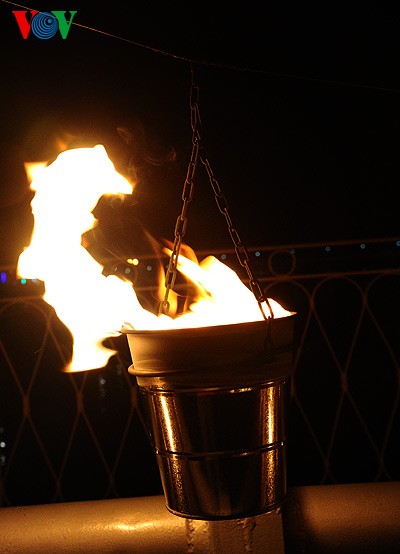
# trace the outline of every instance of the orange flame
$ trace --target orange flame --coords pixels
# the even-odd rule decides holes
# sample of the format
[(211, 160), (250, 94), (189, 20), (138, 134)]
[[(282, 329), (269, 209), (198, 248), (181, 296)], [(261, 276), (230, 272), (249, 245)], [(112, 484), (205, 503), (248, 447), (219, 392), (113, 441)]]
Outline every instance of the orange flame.
[[(148, 329), (161, 329), (206, 326), (260, 320), (262, 315), (253, 294), (241, 281), (235, 272), (211, 256), (199, 263), (180, 255), (178, 262), (178, 270), (194, 283), (198, 291), (198, 298), (192, 303), (188, 312), (174, 318), (162, 314), (158, 316), (146, 310), (141, 306), (131, 283), (113, 275), (103, 276), (103, 266), (96, 261), (82, 245), (82, 235), (97, 223), (92, 212), (102, 195), (132, 195), (132, 185), (116, 171), (103, 146), (99, 145), (92, 148), (79, 148), (62, 152), (53, 163), (34, 172), (31, 188), (36, 192), (31, 204), (34, 217), (34, 226), (30, 245), (20, 254), (17, 270), (20, 277), (43, 280), (45, 287), (44, 300), (53, 306), (59, 318), (71, 331), (73, 338), (73, 356), (67, 371), (80, 371), (103, 367), (115, 352), (102, 344), (107, 337), (119, 335), (123, 328)], [(270, 300), (275, 317), (283, 317), (291, 314), (274, 301)]]

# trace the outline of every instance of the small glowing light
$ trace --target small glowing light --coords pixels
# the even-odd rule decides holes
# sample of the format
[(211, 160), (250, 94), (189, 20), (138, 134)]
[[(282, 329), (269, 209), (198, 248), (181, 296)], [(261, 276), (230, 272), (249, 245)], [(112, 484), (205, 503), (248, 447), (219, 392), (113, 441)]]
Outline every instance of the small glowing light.
[(3, 448), (5, 448), (6, 444), (4, 441), (1, 441), (0, 443), (0, 447)]
[(221, 257), (222, 260), (225, 260), (227, 258), (226, 254), (222, 254)]
[(330, 252), (331, 251), (331, 247), (330, 246), (326, 246), (325, 249), (326, 252)]
[(99, 384), (101, 385), (105, 385), (106, 383), (106, 379), (102, 378), (99, 379)]
[(128, 260), (127, 258), (127, 263), (131, 264), (132, 265), (137, 266), (139, 264), (139, 260), (136, 258), (129, 258)]
[(152, 267), (153, 266), (149, 265), (146, 267), (147, 271), (151, 271), (152, 269)]
[(396, 242), (396, 246), (400, 247), (400, 240), (399, 240), (397, 241)]
[(129, 274), (131, 271), (131, 269), (130, 268), (126, 268), (124, 272), (125, 274)]
[(24, 285), (28, 282), (27, 281), (25, 278), (22, 278), (20, 281), (21, 284)]
[(5, 284), (7, 280), (7, 276), (6, 272), (1, 272), (0, 277), (1, 283)]
[(360, 246), (361, 249), (365, 249), (366, 247), (367, 246), (363, 243), (361, 243)]
[(261, 253), (258, 251), (256, 251), (255, 254), (256, 257), (260, 257)]

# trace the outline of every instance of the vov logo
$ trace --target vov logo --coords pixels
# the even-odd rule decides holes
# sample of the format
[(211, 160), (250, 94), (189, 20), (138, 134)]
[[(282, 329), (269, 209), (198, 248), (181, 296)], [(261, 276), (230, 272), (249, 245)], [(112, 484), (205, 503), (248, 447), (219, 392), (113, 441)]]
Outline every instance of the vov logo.
[(14, 10), (12, 12), (15, 17), (23, 39), (27, 39), (31, 33), (37, 38), (43, 40), (47, 40), (53, 38), (59, 30), (62, 39), (67, 39), (73, 19), (77, 11), (69, 11), (69, 19), (67, 22), (66, 11), (62, 11), (40, 12), (36, 10), (29, 10), (30, 16), (27, 15), (27, 10)]

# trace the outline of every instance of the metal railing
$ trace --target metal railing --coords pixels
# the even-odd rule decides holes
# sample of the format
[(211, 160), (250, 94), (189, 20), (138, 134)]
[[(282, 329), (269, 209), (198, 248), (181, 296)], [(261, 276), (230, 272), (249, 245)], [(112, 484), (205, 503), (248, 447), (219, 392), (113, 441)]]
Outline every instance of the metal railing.
[[(399, 480), (400, 445), (397, 439), (400, 425), (399, 395), (400, 329), (398, 319), (400, 272), (400, 242), (395, 238), (386, 239), (249, 248), (254, 270), (268, 295), (298, 314), (295, 366), (289, 427), (288, 484), (302, 485)], [(80, 373), (64, 373), (62, 368), (71, 351), (71, 337), (54, 312), (41, 298), (41, 285), (32, 281), (25, 284), (11, 278), (0, 286), (0, 505), (9, 506), (154, 495), (162, 493), (158, 470), (143, 424), (135, 379), (126, 371), (131, 362), (125, 336), (111, 340), (117, 352), (105, 369)], [(234, 251), (198, 253), (213, 254), (235, 267)]]

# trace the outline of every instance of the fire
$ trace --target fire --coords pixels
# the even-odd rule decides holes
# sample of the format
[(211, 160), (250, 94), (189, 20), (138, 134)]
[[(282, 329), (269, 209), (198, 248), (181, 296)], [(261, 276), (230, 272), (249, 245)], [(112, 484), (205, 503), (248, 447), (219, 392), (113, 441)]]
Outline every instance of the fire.
[[(69, 329), (73, 338), (73, 357), (66, 371), (80, 371), (103, 367), (115, 352), (102, 344), (107, 337), (119, 335), (123, 328), (146, 329), (190, 328), (260, 320), (262, 315), (254, 296), (231, 269), (211, 256), (199, 263), (179, 255), (178, 270), (192, 281), (198, 291), (198, 297), (187, 312), (175, 318), (162, 314), (158, 316), (146, 310), (141, 306), (131, 283), (113, 275), (103, 276), (103, 266), (96, 261), (82, 245), (82, 235), (97, 224), (92, 212), (103, 195), (129, 195), (133, 193), (132, 186), (115, 168), (102, 144), (91, 148), (78, 148), (62, 152), (53, 163), (36, 171), (30, 170), (33, 177), (31, 189), (36, 192), (31, 204), (34, 218), (34, 225), (30, 245), (20, 254), (17, 270), (18, 276), (30, 279), (39, 279), (44, 282), (45, 288), (44, 300), (54, 308), (59, 318)], [(274, 317), (284, 317), (291, 314), (270, 298)], [(270, 313), (265, 305), (265, 314)]]
[[(190, 307), (190, 311), (177, 317), (174, 321), (180, 327), (194, 327), (218, 325), (223, 325), (232, 323), (256, 321), (263, 319), (262, 314), (253, 294), (242, 282), (236, 273), (213, 256), (207, 257), (199, 263), (190, 260), (181, 255), (178, 260), (178, 270), (195, 284), (200, 293), (199, 297)], [(288, 311), (284, 310), (276, 301), (269, 299), (270, 305), (275, 318), (290, 315)], [(263, 310), (267, 317), (270, 315), (268, 307), (264, 301)]]

